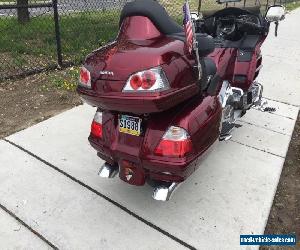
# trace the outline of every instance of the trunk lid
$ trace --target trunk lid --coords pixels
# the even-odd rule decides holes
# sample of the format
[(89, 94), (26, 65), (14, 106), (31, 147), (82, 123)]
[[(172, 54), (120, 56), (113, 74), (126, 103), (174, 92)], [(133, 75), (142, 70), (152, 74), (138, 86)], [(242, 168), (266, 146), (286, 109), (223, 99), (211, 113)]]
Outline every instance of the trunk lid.
[(95, 51), (86, 58), (85, 66), (91, 73), (93, 83), (98, 79), (114, 81), (126, 81), (129, 77), (133, 73), (158, 66), (164, 64), (169, 64), (175, 57), (170, 52), (170, 48), (174, 47), (174, 50), (180, 48), (180, 42), (183, 50), (183, 43), (181, 41), (173, 40), (167, 37), (141, 41), (131, 41), (123, 40), (111, 43)]

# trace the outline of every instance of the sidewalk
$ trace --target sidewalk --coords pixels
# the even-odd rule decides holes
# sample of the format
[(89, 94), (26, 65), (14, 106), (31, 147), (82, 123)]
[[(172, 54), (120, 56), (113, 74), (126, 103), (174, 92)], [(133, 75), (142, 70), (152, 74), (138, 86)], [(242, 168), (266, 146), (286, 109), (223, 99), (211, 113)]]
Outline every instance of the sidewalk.
[(99, 179), (97, 172), (102, 163), (87, 141), (90, 125), (95, 109), (85, 105), (77, 107), (11, 136), (0, 142), (0, 203), (26, 224), (29, 228), (28, 230), (0, 208), (0, 248), (24, 248), (45, 249), (55, 247), (62, 249), (213, 249), (241, 249), (239, 242), (239, 234), (263, 234), (299, 109), (300, 105), (300, 66), (299, 62), (300, 22), (300, 8), (286, 17), (279, 27), (279, 35), (276, 39), (272, 30), (263, 48), (264, 64), (260, 78), (265, 87), (265, 95), (269, 100), (269, 105), (277, 108), (276, 113), (267, 113), (252, 109), (239, 123), (241, 127), (235, 130), (231, 141), (219, 143), (217, 147), (208, 157), (196, 173), (177, 190), (169, 202), (163, 203), (152, 200), (150, 187), (135, 187), (128, 185), (117, 178), (111, 180)]

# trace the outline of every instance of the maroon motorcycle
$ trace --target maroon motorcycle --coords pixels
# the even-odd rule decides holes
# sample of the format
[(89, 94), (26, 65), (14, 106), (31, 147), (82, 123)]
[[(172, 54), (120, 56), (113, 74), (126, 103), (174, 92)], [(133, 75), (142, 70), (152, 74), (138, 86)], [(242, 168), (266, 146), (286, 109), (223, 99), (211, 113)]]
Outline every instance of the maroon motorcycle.
[(80, 79), (77, 91), (85, 102), (98, 108), (92, 122), (89, 142), (96, 149), (98, 156), (105, 161), (99, 172), (100, 177), (111, 178), (118, 174), (122, 180), (132, 185), (143, 185), (148, 182), (153, 188), (153, 199), (167, 201), (176, 187), (190, 176), (201, 164), (200, 162), (215, 142), (230, 139), (236, 119), (243, 116), (252, 106), (260, 106), (263, 88), (256, 80), (262, 66), (261, 47), (269, 31), (270, 22), (275, 22), (277, 33), (278, 21), (284, 18), (284, 10), (282, 6), (273, 6), (268, 9), (266, 16), (262, 16), (259, 8), (240, 8), (230, 7), (197, 17), (193, 14), (194, 51), (190, 51), (187, 45), (184, 29), (170, 18), (164, 8), (155, 0), (138, 0), (126, 4), (121, 13), (119, 34), (115, 40), (91, 53), (86, 59), (80, 73)]

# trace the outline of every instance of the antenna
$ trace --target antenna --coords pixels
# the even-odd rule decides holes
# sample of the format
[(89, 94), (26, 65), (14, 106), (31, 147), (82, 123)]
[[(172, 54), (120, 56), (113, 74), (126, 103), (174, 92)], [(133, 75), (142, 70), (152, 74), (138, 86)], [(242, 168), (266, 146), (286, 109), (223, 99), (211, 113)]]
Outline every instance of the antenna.
[[(198, 42), (196, 38), (196, 34), (195, 27), (193, 20), (191, 19), (192, 28), (193, 36), (193, 50), (195, 51), (197, 64), (198, 74), (198, 80), (200, 80), (202, 76), (202, 68), (201, 66), (199, 53), (198, 48)], [(188, 0), (185, 1), (188, 3), (188, 6), (189, 4)], [(201, 2), (201, 0), (198, 1)], [(190, 9), (189, 10), (190, 12)]]

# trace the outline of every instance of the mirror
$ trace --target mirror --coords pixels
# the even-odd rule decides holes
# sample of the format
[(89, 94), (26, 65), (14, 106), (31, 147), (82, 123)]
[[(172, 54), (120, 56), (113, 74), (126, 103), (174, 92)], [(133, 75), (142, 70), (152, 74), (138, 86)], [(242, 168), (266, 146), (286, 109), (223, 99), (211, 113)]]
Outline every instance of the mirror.
[(268, 22), (277, 22), (283, 20), (285, 17), (285, 10), (283, 6), (279, 5), (277, 6), (270, 6), (266, 14), (266, 17), (265, 17)]
[(199, 18), (198, 13), (196, 12), (191, 12), (191, 16), (192, 20), (198, 20)]
[(241, 2), (241, 0), (217, 0), (217, 3), (221, 4), (225, 3), (236, 2)]

